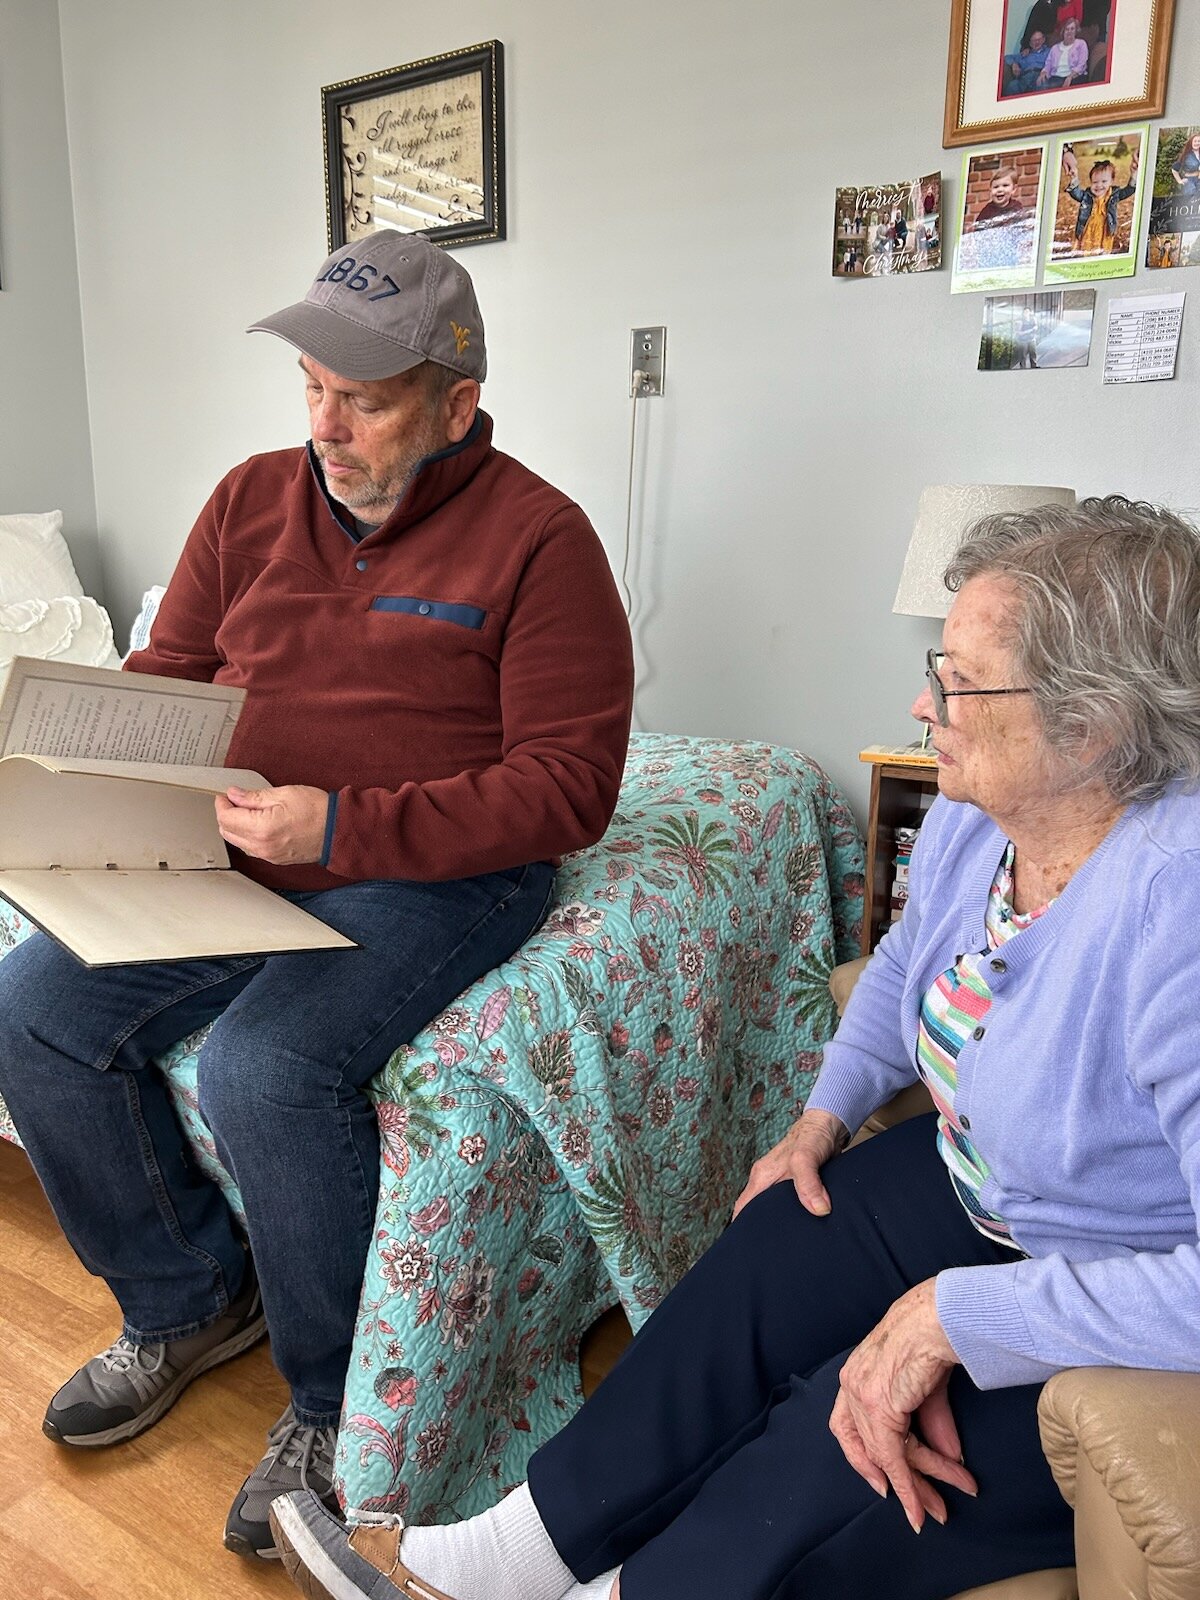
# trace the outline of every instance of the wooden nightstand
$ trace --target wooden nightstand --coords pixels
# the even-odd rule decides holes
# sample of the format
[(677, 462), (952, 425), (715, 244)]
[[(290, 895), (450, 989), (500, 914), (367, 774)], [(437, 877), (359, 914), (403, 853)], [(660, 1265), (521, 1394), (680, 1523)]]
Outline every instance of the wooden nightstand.
[(895, 828), (917, 825), (938, 791), (936, 755), (932, 750), (922, 751), (901, 747), (870, 746), (860, 752), (860, 760), (871, 764), (871, 786), (866, 851), (866, 899), (863, 922), (862, 953), (869, 954), (890, 925)]

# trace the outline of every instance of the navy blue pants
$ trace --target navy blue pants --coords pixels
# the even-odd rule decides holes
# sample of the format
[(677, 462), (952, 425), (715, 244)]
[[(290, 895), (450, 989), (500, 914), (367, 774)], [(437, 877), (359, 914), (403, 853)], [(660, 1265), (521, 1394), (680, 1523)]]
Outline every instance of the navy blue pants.
[(665, 1300), (582, 1411), (531, 1460), (529, 1481), (533, 1499), (563, 1561), (584, 1581), (622, 1562), (622, 1600), (693, 1600), (702, 1595), (764, 1600), (935, 1600), (1021, 1572), (1074, 1564), (1071, 1513), (1058, 1492), (1037, 1440), (1037, 1385), (982, 1392), (956, 1367), (949, 1390), (967, 1465), (980, 1484), (977, 1500), (940, 1484), (950, 1513), (945, 1528), (927, 1518), (921, 1536), (914, 1535), (894, 1494), (883, 1500), (847, 1463), (827, 1426), (845, 1357), (907, 1289), (945, 1268), (1011, 1262), (1013, 1254), (983, 1238), (967, 1220), (936, 1151), (933, 1116), (901, 1125), (833, 1160), (822, 1173), (832, 1201), (832, 1215), (815, 1219), (801, 1206), (790, 1183), (778, 1184), (755, 1199)]
[(555, 877), (552, 866), (539, 863), (448, 883), (374, 881), (288, 895), (362, 948), (89, 969), (44, 935), (34, 935), (0, 960), (0, 1090), (61, 1226), (85, 1267), (106, 1280), (122, 1308), (126, 1333), (138, 1343), (183, 1337), (218, 1318), (239, 1288), (245, 1255), (223, 1197), (191, 1157), (153, 1058), (204, 1023), (217, 1018), (199, 1057), (199, 1102), (223, 1164), (240, 1187), (276, 1364), (288, 1383), (298, 1420), (313, 1426), (337, 1424), (378, 1193), (378, 1131), (364, 1086), (404, 1044), (477, 978), (512, 955), (544, 918)]

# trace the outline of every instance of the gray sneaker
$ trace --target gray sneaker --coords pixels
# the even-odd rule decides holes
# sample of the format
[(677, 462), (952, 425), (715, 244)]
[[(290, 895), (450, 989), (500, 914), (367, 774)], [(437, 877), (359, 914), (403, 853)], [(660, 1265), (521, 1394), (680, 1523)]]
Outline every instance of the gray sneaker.
[(57, 1443), (81, 1447), (99, 1447), (131, 1439), (158, 1422), (194, 1378), (246, 1350), (266, 1334), (266, 1326), (256, 1274), (247, 1255), (245, 1281), (224, 1316), (190, 1338), (137, 1346), (122, 1335), (113, 1345), (87, 1362), (54, 1396), (44, 1417), (43, 1432)]
[(226, 1521), (224, 1547), (242, 1556), (270, 1559), (279, 1558), (268, 1516), (271, 1504), (277, 1497), (299, 1490), (309, 1489), (331, 1513), (340, 1514), (333, 1488), (334, 1462), (337, 1440), (337, 1427), (315, 1428), (298, 1424), (291, 1403), (269, 1433), (267, 1452), (239, 1491)]

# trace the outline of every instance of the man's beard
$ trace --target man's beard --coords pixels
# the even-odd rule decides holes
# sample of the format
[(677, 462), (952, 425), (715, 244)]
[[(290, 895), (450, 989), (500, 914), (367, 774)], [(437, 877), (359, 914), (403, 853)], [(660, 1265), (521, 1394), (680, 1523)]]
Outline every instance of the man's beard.
[(331, 496), (365, 522), (379, 524), (387, 518), (406, 493), (422, 460), (445, 446), (437, 436), (434, 420), (429, 418), (401, 455), (391, 463), (384, 476), (373, 475), (358, 458), (330, 444), (318, 443), (314, 445), (315, 454), (323, 464), (330, 456), (335, 463), (357, 469), (359, 477), (349, 484), (325, 473), (326, 488)]

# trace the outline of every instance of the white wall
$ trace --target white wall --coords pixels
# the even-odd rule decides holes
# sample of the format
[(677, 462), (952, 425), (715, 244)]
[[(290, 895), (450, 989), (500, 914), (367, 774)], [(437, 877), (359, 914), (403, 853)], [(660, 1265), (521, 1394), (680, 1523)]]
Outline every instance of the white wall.
[(63, 85), (57, 9), (45, 0), (0, 0), (0, 445), (0, 513), (62, 509), (65, 527), (82, 583), (94, 593), (99, 591), (100, 573), (85, 387), (79, 292), (67, 151)]
[[(861, 803), (867, 782), (855, 754), (863, 743), (907, 737), (906, 710), (936, 625), (889, 611), (920, 487), (953, 480), (1071, 482), (1082, 492), (1122, 490), (1187, 506), (1200, 502), (1189, 425), (1197, 401), (1194, 322), (1173, 384), (1102, 389), (1097, 370), (992, 375), (975, 371), (982, 299), (949, 295), (949, 272), (889, 282), (834, 282), (829, 270), (833, 188), (943, 168), (952, 208), (961, 158), (940, 148), (948, 0), (846, 1), (837, 28), (815, 1), (463, 0), (454, 8), (376, 7), (348, 18), (315, 0), (60, 0), (97, 493), (108, 589), (122, 623), (144, 585), (167, 574), (194, 515), (221, 472), (250, 452), (303, 438), (302, 402), (289, 346), (241, 331), (252, 319), (301, 296), (325, 250), (319, 86), (497, 36), (507, 48), (509, 240), (461, 253), (476, 280), (488, 327), (492, 374), (484, 394), (501, 444), (576, 496), (589, 511), (619, 566), (630, 424), (626, 373), (631, 325), (668, 324), (668, 396), (644, 404), (640, 425), (639, 716), (646, 727), (764, 738), (805, 748)], [(1184, 5), (1177, 26), (1167, 121), (1200, 120), (1200, 20)], [(1129, 284), (1099, 287), (1097, 327), (1108, 297)]]

